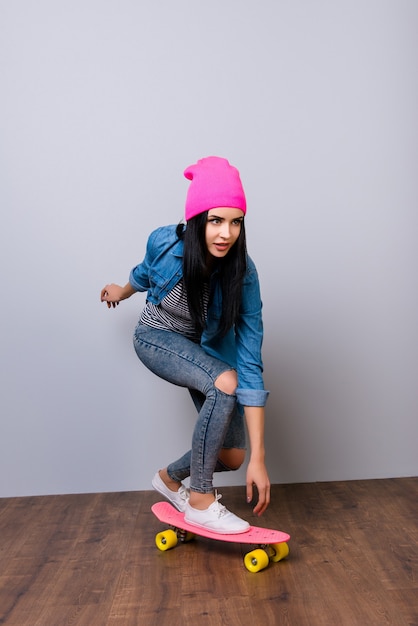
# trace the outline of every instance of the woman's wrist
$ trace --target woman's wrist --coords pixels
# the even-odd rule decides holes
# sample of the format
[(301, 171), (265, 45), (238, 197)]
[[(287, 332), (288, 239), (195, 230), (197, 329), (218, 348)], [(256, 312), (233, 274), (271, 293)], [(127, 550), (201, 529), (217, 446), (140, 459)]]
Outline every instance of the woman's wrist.
[(265, 451), (263, 450), (258, 450), (256, 451), (251, 451), (250, 456), (250, 462), (255, 463), (264, 464), (265, 462)]

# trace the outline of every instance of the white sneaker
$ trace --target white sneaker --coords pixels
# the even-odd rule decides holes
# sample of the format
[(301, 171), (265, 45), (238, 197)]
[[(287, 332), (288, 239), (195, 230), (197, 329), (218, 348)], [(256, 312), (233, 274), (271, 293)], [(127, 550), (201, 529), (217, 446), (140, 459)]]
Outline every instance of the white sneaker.
[(205, 510), (199, 510), (194, 508), (187, 502), (185, 510), (185, 520), (190, 524), (221, 534), (239, 534), (248, 531), (250, 527), (249, 523), (227, 510), (219, 501), (222, 496), (215, 491), (216, 500)]
[(167, 487), (161, 478), (158, 471), (152, 480), (152, 487), (172, 503), (175, 507), (175, 508), (181, 512), (184, 512), (189, 498), (190, 492), (186, 487), (182, 484), (177, 492), (172, 490)]

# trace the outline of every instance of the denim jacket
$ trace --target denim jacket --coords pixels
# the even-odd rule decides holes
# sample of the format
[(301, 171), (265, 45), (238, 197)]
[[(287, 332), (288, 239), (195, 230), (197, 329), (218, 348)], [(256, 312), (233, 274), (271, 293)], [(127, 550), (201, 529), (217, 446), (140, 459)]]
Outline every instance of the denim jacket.
[[(218, 330), (222, 309), (222, 296), (220, 286), (216, 280), (213, 295), (208, 310), (207, 322), (202, 334), (200, 343), (205, 352), (225, 362), (237, 371), (238, 380), (237, 399), (242, 406), (265, 406), (269, 392), (265, 391), (262, 374), (263, 370), (261, 351), (263, 337), (262, 306), (257, 270), (253, 262), (248, 256), (246, 274), (243, 281), (241, 307), (238, 321), (224, 337), (218, 337)], [(176, 232), (176, 224), (159, 228), (152, 232), (148, 240), (144, 260), (130, 271), (129, 283), (136, 291), (147, 291), (147, 300), (158, 305), (182, 277), (183, 241), (178, 239)]]

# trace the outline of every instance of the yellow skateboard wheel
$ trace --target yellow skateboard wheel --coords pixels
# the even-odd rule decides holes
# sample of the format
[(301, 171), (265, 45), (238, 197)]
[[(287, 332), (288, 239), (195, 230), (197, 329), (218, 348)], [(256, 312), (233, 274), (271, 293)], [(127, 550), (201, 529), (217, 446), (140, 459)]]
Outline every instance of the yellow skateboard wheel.
[(269, 562), (269, 557), (265, 550), (260, 548), (252, 551), (246, 554), (244, 558), (244, 564), (248, 571), (255, 573), (260, 571), (268, 566)]
[(162, 551), (165, 551), (175, 547), (178, 541), (176, 532), (170, 529), (165, 531), (158, 533), (155, 538), (155, 542), (158, 549)]
[(287, 543), (286, 542), (282, 542), (282, 543), (273, 544), (269, 547), (272, 549), (273, 553), (270, 557), (270, 561), (277, 562), (287, 557), (289, 553), (289, 547)]

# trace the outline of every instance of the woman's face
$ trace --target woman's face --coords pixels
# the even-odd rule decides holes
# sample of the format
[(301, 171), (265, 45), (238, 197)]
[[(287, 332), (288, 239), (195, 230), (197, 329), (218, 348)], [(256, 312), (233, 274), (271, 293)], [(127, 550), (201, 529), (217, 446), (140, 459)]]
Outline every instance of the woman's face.
[(238, 238), (240, 233), (244, 217), (244, 213), (239, 209), (228, 207), (219, 207), (208, 210), (206, 228), (206, 237), (205, 235), (207, 249), (210, 255), (218, 258), (222, 258), (226, 256)]

